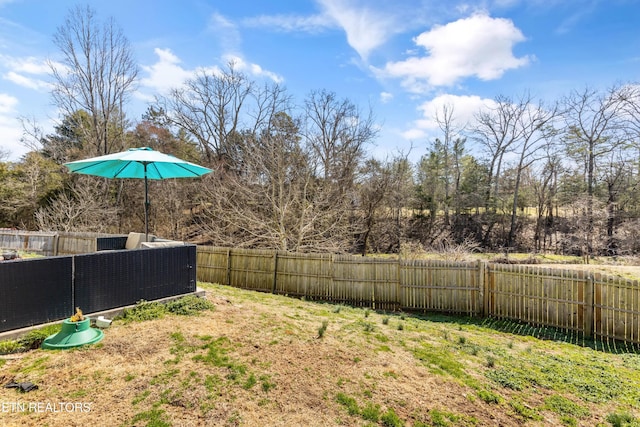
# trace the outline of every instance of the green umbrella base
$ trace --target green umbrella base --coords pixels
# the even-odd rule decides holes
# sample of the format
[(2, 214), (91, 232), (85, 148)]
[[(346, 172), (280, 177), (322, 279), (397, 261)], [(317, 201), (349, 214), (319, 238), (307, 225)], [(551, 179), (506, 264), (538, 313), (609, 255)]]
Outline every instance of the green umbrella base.
[(63, 322), (61, 331), (56, 334), (50, 336), (45, 339), (42, 345), (42, 349), (66, 349), (97, 343), (102, 339), (104, 334), (101, 330), (90, 327), (90, 317), (78, 322), (72, 322), (67, 318)]

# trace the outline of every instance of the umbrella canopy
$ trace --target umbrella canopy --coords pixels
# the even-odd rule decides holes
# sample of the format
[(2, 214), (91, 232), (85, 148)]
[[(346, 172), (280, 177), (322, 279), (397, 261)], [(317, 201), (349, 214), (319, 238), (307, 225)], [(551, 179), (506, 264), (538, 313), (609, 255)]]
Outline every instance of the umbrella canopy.
[(148, 210), (149, 206), (148, 191), (148, 179), (159, 180), (163, 179), (199, 177), (212, 171), (208, 168), (191, 163), (171, 155), (165, 154), (147, 147), (133, 148), (122, 152), (71, 162), (63, 164), (72, 172), (109, 178), (129, 178), (145, 180), (145, 234), (148, 240)]

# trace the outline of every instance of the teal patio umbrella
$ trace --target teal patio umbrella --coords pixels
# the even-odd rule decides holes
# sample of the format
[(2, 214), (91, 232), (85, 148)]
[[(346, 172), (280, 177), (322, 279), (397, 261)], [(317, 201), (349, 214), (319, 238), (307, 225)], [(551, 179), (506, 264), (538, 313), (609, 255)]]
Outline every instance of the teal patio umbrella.
[(149, 212), (148, 179), (159, 180), (173, 178), (189, 178), (198, 177), (213, 171), (207, 168), (152, 149), (148, 147), (140, 148), (132, 148), (125, 151), (63, 164), (72, 172), (109, 178), (123, 178), (144, 179), (145, 185), (145, 235), (148, 241), (148, 218)]

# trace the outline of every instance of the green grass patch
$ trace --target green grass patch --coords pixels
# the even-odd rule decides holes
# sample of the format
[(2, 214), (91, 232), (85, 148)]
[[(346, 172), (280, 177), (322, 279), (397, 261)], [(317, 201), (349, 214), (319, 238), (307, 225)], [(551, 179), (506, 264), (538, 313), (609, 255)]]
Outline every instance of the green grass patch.
[(381, 405), (369, 402), (361, 409), (360, 414), (364, 420), (369, 421), (376, 423), (380, 420), (381, 414), (380, 406)]
[(392, 408), (389, 408), (380, 418), (382, 425), (386, 427), (404, 427), (405, 423), (395, 412)]
[(478, 390), (476, 394), (480, 399), (486, 403), (493, 404), (499, 404), (502, 402), (502, 398), (498, 395), (488, 390)]
[(544, 402), (543, 409), (563, 415), (579, 418), (587, 418), (590, 414), (588, 409), (561, 395), (553, 395), (545, 398)]
[(523, 390), (528, 384), (527, 379), (520, 373), (516, 372), (509, 368), (500, 368), (487, 371), (485, 375), (490, 379), (502, 387), (517, 391)]
[(257, 384), (257, 380), (254, 374), (252, 372), (247, 378), (243, 384), (242, 383), (242, 388), (246, 389), (244, 390), (248, 390), (250, 389)]
[(437, 347), (423, 342), (423, 344), (413, 349), (414, 356), (428, 366), (432, 372), (442, 375), (447, 374), (459, 379), (465, 377), (464, 366), (462, 363), (457, 360), (458, 357), (443, 347)]
[(522, 402), (518, 399), (514, 399), (509, 402), (510, 406), (516, 415), (527, 420), (539, 421), (544, 418), (539, 414), (537, 410)]
[(31, 361), (32, 362), (18, 371), (22, 374), (37, 373), (44, 373), (46, 370), (46, 363), (49, 359), (48, 355), (39, 357)]
[(228, 354), (231, 348), (230, 340), (226, 337), (218, 337), (220, 338), (210, 340), (200, 348), (206, 350), (205, 354), (194, 355), (193, 360), (201, 362), (212, 366), (228, 368), (227, 379), (234, 381), (238, 380), (245, 375), (247, 370), (245, 365), (237, 362), (231, 358)]
[(620, 413), (616, 413), (610, 414), (606, 417), (606, 421), (614, 427), (640, 427), (640, 422), (637, 418), (630, 414), (625, 412)]
[(341, 392), (338, 392), (335, 398), (336, 402), (345, 407), (350, 415), (360, 415), (360, 409), (356, 399)]
[(136, 414), (132, 419), (130, 425), (137, 425), (141, 422), (144, 422), (147, 427), (171, 427), (172, 425), (167, 418), (165, 411), (155, 408), (154, 409)]
[(271, 380), (270, 376), (266, 375), (262, 375), (260, 376), (261, 386), (262, 389), (265, 393), (276, 387), (276, 384)]
[(0, 342), (0, 355), (4, 355), (16, 353), (21, 352), (26, 350), (17, 340), (7, 340)]

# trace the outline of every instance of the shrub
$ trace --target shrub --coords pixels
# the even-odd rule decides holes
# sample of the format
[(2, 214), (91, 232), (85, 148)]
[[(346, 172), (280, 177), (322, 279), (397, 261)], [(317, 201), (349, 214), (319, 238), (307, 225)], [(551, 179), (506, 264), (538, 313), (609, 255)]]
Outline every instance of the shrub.
[(152, 320), (162, 318), (165, 314), (188, 315), (195, 315), (201, 311), (214, 309), (214, 305), (206, 299), (198, 297), (194, 295), (189, 295), (169, 302), (165, 304), (157, 302), (150, 302), (142, 300), (137, 303), (134, 307), (123, 310), (125, 311), (117, 318), (126, 322)]
[(640, 427), (640, 421), (632, 415), (628, 413), (613, 413), (606, 416), (606, 421), (610, 423), (614, 427)]
[(322, 323), (321, 327), (318, 330), (318, 338), (323, 338), (325, 332), (326, 332), (328, 325), (328, 321), (324, 320)]
[(167, 311), (174, 314), (181, 315), (194, 315), (201, 311), (214, 309), (214, 305), (209, 301), (194, 295), (189, 295), (167, 303), (166, 306)]
[(55, 334), (59, 332), (61, 328), (61, 324), (54, 324), (56, 325), (51, 325), (31, 331), (21, 337), (18, 341), (22, 347), (24, 347), (26, 350), (39, 348), (45, 339), (49, 336)]
[(137, 303), (134, 307), (124, 310), (122, 314), (118, 318), (127, 322), (152, 320), (161, 318), (166, 314), (167, 310), (163, 304), (156, 302), (149, 302), (142, 300)]
[(0, 342), (0, 355), (4, 355), (9, 354), (20, 352), (25, 350), (24, 348), (18, 341), (14, 340), (6, 340), (8, 341), (4, 341)]

